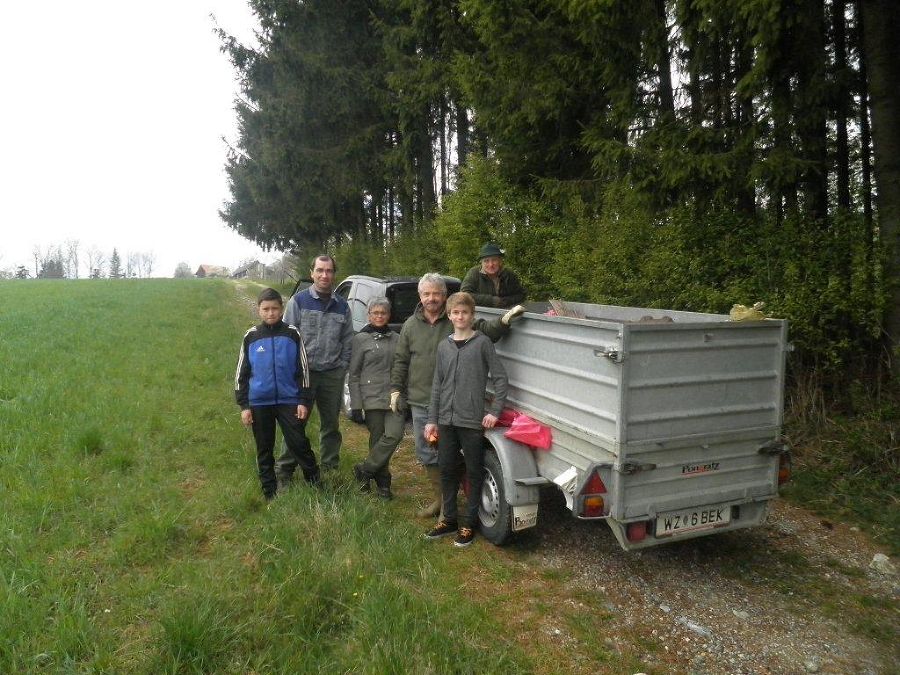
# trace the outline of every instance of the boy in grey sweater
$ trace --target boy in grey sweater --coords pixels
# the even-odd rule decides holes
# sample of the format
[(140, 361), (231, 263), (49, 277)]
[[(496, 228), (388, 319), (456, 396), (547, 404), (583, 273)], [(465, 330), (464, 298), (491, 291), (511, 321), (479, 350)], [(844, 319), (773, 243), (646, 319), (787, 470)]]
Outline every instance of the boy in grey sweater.
[[(443, 501), (443, 518), (424, 536), (434, 540), (457, 532), (454, 544), (460, 547), (468, 546), (474, 540), (474, 529), (477, 522), (483, 479), (484, 450), (483, 429), (494, 427), (506, 398), (507, 376), (490, 339), (473, 329), (475, 304), (471, 294), (460, 292), (447, 298), (447, 312), (455, 331), (438, 345), (428, 420), (424, 433), (429, 442), (437, 439)], [(469, 486), (467, 506), (461, 527), (458, 527), (456, 498), (463, 463), (468, 476)], [(495, 398), (485, 411), (485, 388), (490, 379)]]

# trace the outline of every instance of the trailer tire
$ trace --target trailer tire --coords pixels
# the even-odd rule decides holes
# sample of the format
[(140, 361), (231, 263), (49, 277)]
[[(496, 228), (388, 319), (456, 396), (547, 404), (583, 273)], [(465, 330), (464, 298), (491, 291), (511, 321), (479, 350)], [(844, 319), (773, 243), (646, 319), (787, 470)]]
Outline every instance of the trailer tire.
[(501, 545), (507, 541), (512, 534), (511, 523), (511, 508), (507, 501), (504, 488), (502, 467), (495, 450), (487, 448), (484, 459), (484, 479), (482, 487), (481, 502), (479, 509), (480, 530), (483, 536), (496, 545)]

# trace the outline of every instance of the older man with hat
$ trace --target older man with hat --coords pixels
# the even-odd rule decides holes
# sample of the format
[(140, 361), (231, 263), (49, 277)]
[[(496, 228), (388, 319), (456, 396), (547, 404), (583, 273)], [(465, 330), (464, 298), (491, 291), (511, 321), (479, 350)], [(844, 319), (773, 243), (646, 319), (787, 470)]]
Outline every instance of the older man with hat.
[(481, 247), (479, 254), (480, 265), (471, 268), (464, 277), (460, 290), (470, 293), (474, 298), (477, 305), (492, 307), (509, 308), (524, 302), (525, 294), (517, 275), (504, 267), (503, 262), (504, 251), (494, 243), (487, 243)]

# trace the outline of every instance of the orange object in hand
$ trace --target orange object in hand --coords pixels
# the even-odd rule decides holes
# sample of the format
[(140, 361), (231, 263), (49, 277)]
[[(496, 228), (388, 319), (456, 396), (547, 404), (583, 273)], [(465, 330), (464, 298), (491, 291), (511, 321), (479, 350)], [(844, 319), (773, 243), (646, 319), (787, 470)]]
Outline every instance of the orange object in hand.
[(438, 435), (437, 431), (433, 431), (426, 439), (428, 443), (433, 444), (437, 443), (438, 439)]

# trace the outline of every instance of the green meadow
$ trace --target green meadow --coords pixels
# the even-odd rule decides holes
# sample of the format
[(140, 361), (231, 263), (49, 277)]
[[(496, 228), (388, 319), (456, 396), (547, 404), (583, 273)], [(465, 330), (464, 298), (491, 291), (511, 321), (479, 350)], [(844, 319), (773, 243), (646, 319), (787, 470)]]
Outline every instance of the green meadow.
[[(478, 552), (431, 545), (420, 537), (422, 525), (407, 517), (413, 502), (386, 505), (338, 483), (321, 492), (298, 486), (266, 507), (256, 481), (253, 438), (241, 427), (231, 388), (240, 337), (252, 321), (247, 303), (230, 282), (186, 280), (0, 282), (0, 672), (147, 673), (525, 672), (546, 669), (507, 635), (466, 580), (475, 563), (481, 575), (493, 575), (490, 559)], [(361, 452), (363, 435), (346, 439), (341, 472), (346, 477)]]

